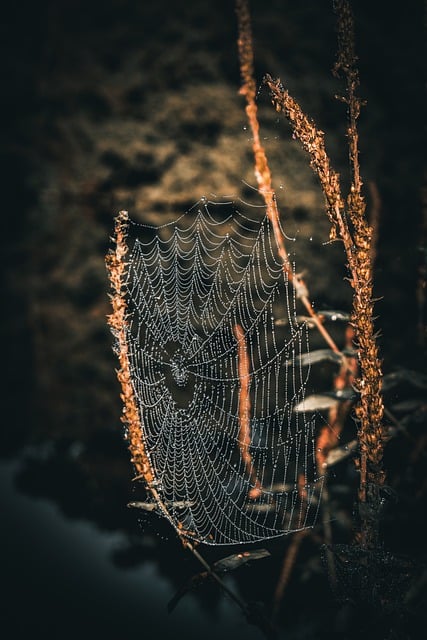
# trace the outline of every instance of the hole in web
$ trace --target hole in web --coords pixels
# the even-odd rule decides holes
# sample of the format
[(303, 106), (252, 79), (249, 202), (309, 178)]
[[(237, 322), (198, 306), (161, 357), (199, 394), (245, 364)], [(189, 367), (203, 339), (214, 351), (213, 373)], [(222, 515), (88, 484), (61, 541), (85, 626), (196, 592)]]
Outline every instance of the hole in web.
[(126, 265), (126, 288), (128, 354), (135, 397), (139, 407), (144, 444), (150, 460), (158, 493), (175, 527), (202, 543), (227, 544), (254, 542), (314, 525), (319, 506), (322, 482), (316, 475), (314, 419), (294, 409), (304, 398), (310, 367), (302, 367), (300, 356), (309, 349), (307, 325), (298, 322), (295, 295), (278, 258), (274, 237), (263, 207), (203, 200), (174, 222), (156, 227), (132, 223)]

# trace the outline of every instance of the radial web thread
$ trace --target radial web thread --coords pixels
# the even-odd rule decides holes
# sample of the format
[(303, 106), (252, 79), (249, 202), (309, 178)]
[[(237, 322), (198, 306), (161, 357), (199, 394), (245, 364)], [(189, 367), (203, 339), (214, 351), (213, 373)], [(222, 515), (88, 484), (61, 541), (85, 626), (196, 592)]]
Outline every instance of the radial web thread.
[(297, 321), (295, 293), (278, 258), (274, 239), (264, 208), (256, 207), (243, 214), (241, 204), (213, 202), (203, 199), (175, 222), (156, 227), (130, 222), (124, 293), (127, 309), (127, 344), (132, 383), (140, 414), (141, 434), (153, 473), (156, 491), (173, 526), (183, 535), (207, 544), (231, 544), (255, 542), (314, 525), (319, 505), (322, 480), (316, 476), (314, 418), (293, 410), (304, 398), (310, 368), (300, 366), (298, 357), (308, 351), (308, 328)]

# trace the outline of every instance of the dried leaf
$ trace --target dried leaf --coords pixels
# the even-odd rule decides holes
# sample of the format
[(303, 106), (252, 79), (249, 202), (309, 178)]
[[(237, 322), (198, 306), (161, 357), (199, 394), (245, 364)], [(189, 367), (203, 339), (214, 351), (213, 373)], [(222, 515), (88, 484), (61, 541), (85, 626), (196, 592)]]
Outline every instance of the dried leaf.
[(246, 551), (228, 556), (214, 563), (212, 568), (218, 573), (224, 573), (235, 569), (250, 561), (261, 559), (271, 555), (269, 551), (265, 549), (259, 549), (252, 551)]
[(276, 493), (283, 493), (287, 492), (292, 491), (295, 489), (295, 484), (291, 483), (286, 483), (278, 482), (280, 483), (275, 483), (270, 487), (271, 492)]
[(156, 510), (157, 506), (158, 505), (154, 502), (143, 502), (135, 501), (133, 502), (129, 502), (127, 505), (128, 508), (135, 508), (140, 509), (151, 512), (152, 511)]
[(326, 410), (335, 406), (340, 402), (353, 401), (358, 397), (355, 391), (351, 388), (346, 388), (346, 389), (310, 395), (294, 407), (294, 412), (305, 412)]
[[(332, 349), (321, 349), (308, 352), (303, 354), (295, 358), (295, 363), (299, 364), (303, 366), (308, 366), (319, 362), (328, 361), (340, 364), (342, 361), (342, 355), (333, 351)], [(288, 363), (293, 365), (293, 363)]]
[(320, 394), (314, 394), (309, 396), (295, 406), (294, 409), (295, 412), (304, 412), (319, 411), (329, 409), (337, 405), (339, 400)]
[(189, 500), (183, 500), (179, 501), (167, 501), (166, 504), (169, 507), (171, 507), (175, 509), (185, 509), (190, 508), (196, 505), (197, 504), (193, 501)]
[(350, 314), (342, 311), (334, 310), (327, 311), (322, 311), (317, 314), (326, 320), (335, 322), (338, 321), (345, 322), (349, 322), (351, 318)]
[(352, 441), (341, 446), (333, 448), (328, 453), (326, 460), (326, 464), (328, 467), (336, 464), (347, 458), (353, 454), (357, 450), (358, 444), (357, 440), (352, 440)]

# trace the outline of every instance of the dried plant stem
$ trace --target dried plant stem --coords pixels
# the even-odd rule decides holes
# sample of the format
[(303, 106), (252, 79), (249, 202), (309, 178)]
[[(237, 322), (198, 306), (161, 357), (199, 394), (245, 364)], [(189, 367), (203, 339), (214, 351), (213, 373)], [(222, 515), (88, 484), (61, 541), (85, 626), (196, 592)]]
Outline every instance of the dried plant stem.
[(284, 242), (283, 236), (280, 226), (280, 219), (275, 192), (272, 186), (272, 178), (264, 148), (260, 140), (256, 98), (256, 86), (254, 77), (253, 48), (251, 24), (247, 0), (236, 0), (236, 11), (238, 23), (238, 46), (242, 84), (240, 92), (246, 99), (246, 113), (249, 125), (252, 133), (255, 173), (260, 193), (265, 201), (267, 214), (271, 224), (281, 262), (288, 279), (294, 287), (296, 296), (302, 303), (329, 347), (336, 353), (341, 353), (334, 341), (314, 310), (309, 298), (308, 290), (302, 278), (294, 273)]
[(115, 229), (114, 234), (115, 250), (111, 250), (106, 257), (106, 265), (112, 291), (110, 295), (112, 312), (107, 318), (108, 323), (117, 341), (117, 353), (120, 366), (117, 376), (122, 388), (121, 397), (123, 404), (123, 413), (121, 419), (126, 427), (126, 436), (132, 456), (131, 460), (138, 476), (142, 477), (146, 482), (148, 487), (151, 487), (154, 480), (153, 472), (143, 439), (143, 432), (132, 384), (128, 356), (128, 348), (126, 336), (127, 310), (124, 294), (124, 283), (126, 267), (125, 257), (128, 249), (126, 241), (129, 220), (127, 211), (120, 211), (115, 221)]
[(106, 257), (106, 265), (112, 292), (110, 296), (112, 312), (107, 318), (108, 323), (117, 341), (117, 353), (120, 367), (116, 374), (121, 387), (121, 399), (123, 403), (123, 411), (121, 419), (125, 426), (125, 433), (131, 455), (131, 460), (137, 476), (144, 479), (148, 490), (154, 499), (160, 511), (170, 520), (170, 516), (155, 487), (155, 476), (146, 449), (143, 437), (143, 430), (131, 380), (126, 333), (127, 319), (127, 307), (124, 292), (126, 268), (125, 258), (128, 250), (126, 242), (129, 220), (128, 213), (121, 210), (115, 220), (115, 227), (114, 234), (115, 250), (110, 250)]
[[(293, 533), (291, 542), (288, 548), (283, 561), (282, 568), (276, 587), (273, 599), (273, 612), (272, 610), (273, 619), (277, 618), (279, 612), (280, 604), (283, 598), (283, 595), (290, 579), (302, 541), (312, 531), (308, 529), (302, 529)], [(297, 483), (299, 495), (304, 509), (307, 502), (306, 479), (305, 474), (299, 474)]]
[(381, 392), (382, 374), (373, 322), (372, 273), (371, 251), (372, 231), (366, 220), (358, 157), (358, 137), (356, 125), (361, 103), (355, 92), (358, 82), (353, 49), (352, 17), (347, 2), (341, 1), (335, 4), (339, 13), (338, 30), (340, 35), (338, 62), (334, 70), (344, 72), (347, 79), (347, 96), (341, 99), (348, 104), (349, 125), (348, 129), (349, 151), (352, 180), (350, 191), (345, 204), (341, 194), (339, 175), (332, 169), (325, 150), (323, 134), (303, 112), (298, 103), (292, 98), (279, 80), (274, 80), (268, 75), (264, 78), (276, 110), (283, 113), (291, 124), (295, 137), (299, 139), (304, 149), (309, 153), (311, 166), (318, 176), (326, 201), (326, 211), (332, 226), (331, 237), (339, 237), (344, 244), (350, 275), (350, 283), (354, 291), (352, 321), (358, 353), (360, 372), (356, 385), (360, 393), (360, 401), (356, 409), (356, 415), (359, 421), (358, 436), (360, 448), (360, 473), (361, 477), (359, 494), (361, 525), (361, 545), (372, 548), (378, 544), (378, 522), (375, 516), (379, 510), (380, 499), (379, 494), (385, 478), (382, 462), (385, 431), (382, 422), (384, 409)]
[(357, 93), (359, 78), (354, 47), (354, 20), (348, 0), (336, 0), (334, 4), (338, 19), (337, 25), (338, 37), (338, 55), (334, 71), (337, 76), (343, 75), (346, 81), (346, 95), (343, 99), (348, 108), (348, 125), (349, 157), (352, 182), (347, 200), (347, 210), (352, 226), (353, 251), (347, 254), (354, 292), (353, 303), (353, 318), (359, 355), (360, 377), (357, 383), (362, 397), (356, 411), (359, 422), (358, 436), (361, 452), (361, 480), (359, 498), (362, 505), (368, 503), (368, 509), (366, 515), (361, 511), (362, 520), (361, 541), (366, 546), (376, 546), (378, 542), (378, 520), (372, 519), (372, 511), (378, 513), (380, 500), (379, 491), (385, 480), (385, 475), (382, 467), (383, 449), (386, 433), (383, 423), (384, 408), (381, 391), (382, 374), (373, 322), (373, 287), (372, 283), (373, 263), (373, 230), (366, 220), (366, 206), (362, 192), (363, 184), (360, 175), (357, 122), (360, 114), (362, 102)]
[(293, 535), (285, 556), (280, 574), (273, 597), (273, 608), (272, 612), (273, 620), (277, 618), (285, 590), (289, 582), (298, 553), (302, 543), (308, 532), (307, 528), (296, 532)]
[(303, 147), (310, 156), (310, 165), (318, 176), (326, 201), (326, 212), (332, 225), (330, 237), (333, 240), (340, 236), (344, 244), (346, 252), (350, 253), (352, 248), (351, 239), (348, 233), (348, 226), (342, 213), (344, 209), (344, 203), (341, 195), (339, 174), (332, 169), (329, 158), (325, 150), (324, 133), (316, 127), (314, 123), (305, 115), (300, 106), (285, 89), (279, 79), (275, 80), (267, 73), (263, 80), (270, 91), (271, 98), (276, 111), (283, 113), (290, 123), (293, 129), (295, 137), (299, 139)]
[(261, 493), (261, 485), (254, 472), (252, 457), (250, 452), (251, 438), (250, 417), (251, 413), (250, 390), (250, 363), (246, 345), (244, 329), (237, 323), (234, 327), (234, 334), (237, 342), (238, 364), (239, 381), (240, 385), (239, 396), (239, 445), (242, 458), (248, 474), (254, 485), (249, 492), (248, 496), (251, 500), (259, 497)]

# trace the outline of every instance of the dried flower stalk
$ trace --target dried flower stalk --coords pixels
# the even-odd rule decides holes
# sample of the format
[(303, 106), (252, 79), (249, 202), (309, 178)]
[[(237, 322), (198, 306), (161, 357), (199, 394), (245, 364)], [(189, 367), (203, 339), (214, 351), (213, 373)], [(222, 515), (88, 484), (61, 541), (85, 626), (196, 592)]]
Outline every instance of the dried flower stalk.
[(254, 485), (250, 490), (248, 496), (251, 500), (259, 497), (261, 493), (261, 485), (254, 472), (251, 453), (250, 454), (251, 437), (250, 418), (251, 412), (250, 389), (250, 363), (245, 338), (245, 334), (241, 325), (237, 324), (234, 327), (234, 333), (237, 343), (238, 371), (240, 388), (239, 393), (239, 446), (242, 458), (249, 476)]
[(359, 421), (358, 436), (360, 447), (360, 471), (361, 477), (359, 494), (361, 525), (361, 544), (368, 547), (376, 546), (378, 542), (377, 517), (380, 499), (379, 493), (385, 479), (382, 463), (385, 430), (382, 422), (384, 409), (381, 392), (382, 373), (373, 321), (372, 276), (372, 229), (367, 222), (359, 167), (357, 121), (362, 103), (356, 92), (359, 81), (355, 63), (352, 14), (346, 0), (341, 0), (335, 4), (338, 15), (339, 51), (334, 73), (343, 73), (347, 82), (346, 96), (341, 98), (348, 106), (348, 127), (349, 155), (352, 180), (349, 194), (345, 202), (342, 197), (339, 176), (331, 167), (325, 148), (323, 134), (304, 113), (298, 103), (292, 98), (279, 80), (273, 80), (268, 74), (264, 80), (270, 91), (273, 104), (278, 112), (282, 112), (291, 124), (295, 137), (299, 139), (304, 149), (309, 153), (311, 166), (317, 175), (326, 199), (326, 211), (332, 225), (331, 236), (340, 238), (344, 244), (350, 275), (350, 283), (354, 291), (352, 320), (359, 359), (360, 374), (355, 383), (360, 393), (360, 401), (356, 409), (356, 415)]
[[(301, 544), (306, 536), (311, 533), (311, 529), (301, 529), (293, 533), (291, 542), (287, 550), (283, 560), (282, 567), (273, 597), (273, 618), (277, 618), (284, 593), (289, 583), (296, 561)], [(298, 476), (298, 481), (297, 483), (299, 496), (302, 504), (303, 514), (307, 505), (307, 500), (306, 479), (305, 475), (300, 473)]]
[(273, 598), (273, 605), (272, 609), (273, 619), (277, 618), (279, 613), (280, 605), (283, 599), (283, 596), (288, 585), (296, 562), (299, 550), (304, 539), (310, 530), (302, 529), (293, 534), (292, 539), (285, 555), (279, 577), (276, 586)]
[(108, 323), (117, 341), (117, 352), (120, 368), (117, 372), (117, 376), (122, 388), (121, 397), (123, 404), (123, 413), (120, 420), (126, 425), (126, 436), (132, 456), (131, 460), (138, 476), (142, 477), (150, 488), (154, 479), (154, 474), (147, 454), (142, 436), (142, 427), (131, 380), (131, 376), (128, 358), (128, 349), (126, 335), (127, 317), (127, 311), (124, 293), (124, 282), (126, 270), (125, 256), (128, 250), (126, 241), (129, 219), (127, 211), (120, 211), (116, 218), (114, 234), (115, 250), (110, 250), (106, 257), (106, 265), (112, 291), (110, 297), (112, 312), (107, 318)]

